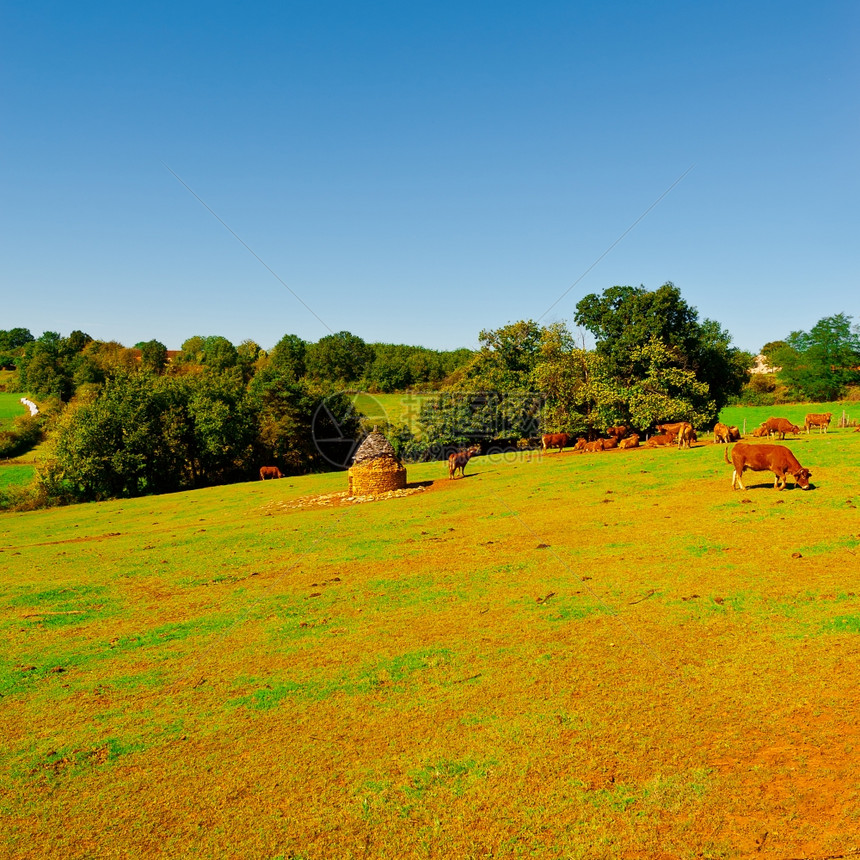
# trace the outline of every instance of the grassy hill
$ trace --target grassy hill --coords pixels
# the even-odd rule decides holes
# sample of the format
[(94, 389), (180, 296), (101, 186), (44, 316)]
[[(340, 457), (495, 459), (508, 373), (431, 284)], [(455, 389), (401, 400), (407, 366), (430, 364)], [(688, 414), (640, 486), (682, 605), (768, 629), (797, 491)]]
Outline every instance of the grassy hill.
[(129, 856), (221, 858), (496, 857), (805, 857), (843, 854), (856, 844), (860, 798), (856, 769), (860, 602), (855, 575), (860, 544), (860, 434), (843, 431), (792, 440), (791, 447), (813, 474), (814, 491), (773, 491), (771, 475), (748, 476), (748, 491), (733, 493), (722, 447), (473, 459), (464, 480), (449, 481), (440, 462), (409, 467), (410, 483), (429, 482), (410, 496), (352, 505), (330, 496), (346, 488), (343, 473), (0, 516), (0, 735), (4, 752), (0, 854), (16, 858)]

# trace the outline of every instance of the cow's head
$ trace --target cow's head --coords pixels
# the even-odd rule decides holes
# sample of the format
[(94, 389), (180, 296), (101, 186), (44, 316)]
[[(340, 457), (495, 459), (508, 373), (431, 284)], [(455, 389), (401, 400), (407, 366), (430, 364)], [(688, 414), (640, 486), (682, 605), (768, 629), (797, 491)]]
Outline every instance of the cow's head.
[(809, 479), (811, 476), (811, 472), (805, 468), (801, 468), (800, 470), (794, 473), (794, 477), (797, 484), (801, 489), (806, 490), (810, 489)]

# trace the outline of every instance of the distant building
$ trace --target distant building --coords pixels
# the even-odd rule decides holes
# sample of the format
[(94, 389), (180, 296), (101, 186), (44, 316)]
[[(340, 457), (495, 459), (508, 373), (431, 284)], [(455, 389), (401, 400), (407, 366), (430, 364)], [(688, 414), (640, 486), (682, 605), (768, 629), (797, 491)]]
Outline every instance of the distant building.
[(755, 365), (750, 369), (750, 373), (757, 374), (768, 374), (777, 372), (781, 370), (781, 367), (772, 367), (768, 365), (766, 357), (760, 354), (755, 357)]

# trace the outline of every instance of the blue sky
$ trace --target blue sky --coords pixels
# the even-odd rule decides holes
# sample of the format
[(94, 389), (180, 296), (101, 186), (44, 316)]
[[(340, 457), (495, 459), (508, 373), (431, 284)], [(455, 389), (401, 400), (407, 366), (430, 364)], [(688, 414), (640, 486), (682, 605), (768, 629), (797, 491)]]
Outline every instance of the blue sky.
[[(523, 318), (571, 321), (578, 299), (618, 283), (656, 288), (670, 279), (701, 315), (720, 321), (741, 348), (752, 350), (840, 311), (860, 320), (858, 272), (860, 211), (860, 5), (853, 2), (659, 3), (496, 2), (49, 3), (32, 0), (3, 4), (2, 30), (0, 328), (86, 332), (127, 344), (156, 337), (172, 349), (194, 334), (253, 339), (268, 349), (286, 332), (311, 340), (346, 329), (370, 341), (404, 342), (442, 349), (477, 345), (479, 331)], [(275, 278), (170, 172), (177, 174), (284, 283)]]

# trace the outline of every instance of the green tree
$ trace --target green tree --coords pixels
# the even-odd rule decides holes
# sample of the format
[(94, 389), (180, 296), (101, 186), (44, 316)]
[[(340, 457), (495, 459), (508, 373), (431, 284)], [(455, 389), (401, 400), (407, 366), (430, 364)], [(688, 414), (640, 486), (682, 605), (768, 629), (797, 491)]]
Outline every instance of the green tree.
[(141, 368), (156, 374), (163, 373), (167, 365), (167, 361), (168, 351), (166, 345), (157, 340), (153, 339), (148, 341), (137, 343), (134, 348), (140, 350), (141, 356)]
[(535, 321), (529, 320), (512, 323), (495, 330), (482, 330), (479, 336), (481, 348), (466, 369), (461, 387), (469, 387), (500, 392), (525, 391), (530, 388), (530, 378), (539, 360), (542, 335), (542, 329)]
[(841, 313), (819, 320), (809, 332), (798, 331), (790, 333), (784, 348), (775, 351), (773, 358), (778, 361), (781, 368), (777, 378), (800, 396), (816, 401), (836, 400), (843, 395), (847, 386), (860, 380), (860, 328), (851, 324), (851, 316)]
[(277, 371), (278, 375), (296, 381), (306, 374), (306, 357), (308, 345), (303, 339), (293, 334), (286, 334), (278, 342), (271, 351), (269, 355), (269, 363), (272, 368)]
[(68, 496), (77, 500), (95, 500), (170, 491), (182, 486), (183, 464), (176, 451), (164, 443), (163, 420), (170, 402), (148, 374), (119, 373), (106, 380), (94, 399), (64, 410), (54, 431), (53, 461), (40, 478), (53, 496)]
[(322, 338), (314, 344), (307, 345), (306, 360), (307, 372), (314, 380), (338, 383), (350, 383), (360, 379), (365, 375), (367, 367), (373, 361), (373, 351), (361, 338), (346, 331), (342, 331)]
[(236, 348), (227, 338), (220, 336), (208, 336), (204, 339), (202, 348), (203, 362), (208, 369), (217, 372), (223, 371), (236, 366), (238, 361), (238, 352)]
[(653, 372), (653, 349), (649, 345), (657, 341), (669, 351), (661, 355), (660, 362), (671, 361), (680, 369), (691, 372), (697, 380), (708, 387), (702, 396), (689, 389), (694, 411), (706, 415), (708, 409), (717, 410), (708, 416), (706, 422), (716, 418), (719, 411), (731, 397), (741, 392), (753, 357), (731, 346), (730, 336), (717, 322), (707, 319), (699, 323), (697, 311), (684, 301), (678, 288), (669, 282), (654, 291), (648, 291), (644, 287), (616, 286), (606, 289), (602, 295), (590, 294), (577, 303), (575, 322), (590, 331), (595, 336), (597, 353), (605, 360), (608, 375), (627, 386), (644, 380), (643, 374)]
[(28, 329), (18, 327), (8, 330), (0, 330), (0, 369), (11, 369), (16, 368), (16, 359), (23, 355), (23, 348), (35, 339)]

